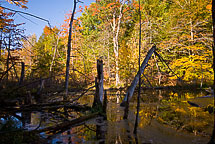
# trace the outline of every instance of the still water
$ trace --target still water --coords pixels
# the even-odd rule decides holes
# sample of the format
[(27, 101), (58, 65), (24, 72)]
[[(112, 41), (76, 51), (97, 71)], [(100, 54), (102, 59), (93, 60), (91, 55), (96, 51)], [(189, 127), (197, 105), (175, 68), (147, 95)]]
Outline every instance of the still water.
[[(123, 97), (123, 91), (108, 91), (107, 120), (102, 117), (98, 117), (87, 121), (81, 125), (70, 127), (65, 131), (58, 133), (41, 133), (41, 136), (47, 139), (49, 143), (55, 144), (66, 143), (71, 144), (88, 143), (127, 144), (131, 143), (146, 144), (205, 144), (209, 142), (213, 128), (213, 116), (211, 109), (213, 102), (213, 98), (209, 96), (203, 91), (197, 91), (157, 90), (144, 90), (141, 95), (141, 98), (139, 112), (139, 121), (136, 135), (133, 134), (136, 115), (137, 95), (135, 94), (130, 102), (129, 106), (128, 119), (123, 120), (124, 111), (124, 107), (120, 107), (120, 103)], [(38, 127), (42, 128), (58, 124), (64, 121), (66, 117), (68, 119), (73, 119), (84, 115), (87, 113), (75, 112), (71, 111), (65, 117), (63, 107), (58, 113), (49, 111), (39, 112), (25, 113), (25, 121), (23, 125), (30, 130)], [(93, 95), (89, 94), (80, 99), (78, 103), (91, 106), (93, 102)]]

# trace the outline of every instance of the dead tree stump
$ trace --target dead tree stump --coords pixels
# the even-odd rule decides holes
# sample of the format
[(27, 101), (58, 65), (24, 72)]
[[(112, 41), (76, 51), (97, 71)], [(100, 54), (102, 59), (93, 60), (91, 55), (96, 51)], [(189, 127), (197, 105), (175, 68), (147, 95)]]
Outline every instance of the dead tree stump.
[(98, 59), (97, 62), (97, 77), (95, 79), (96, 92), (95, 94), (93, 106), (94, 108), (97, 104), (98, 105), (102, 106), (103, 104), (103, 98), (104, 100), (103, 96), (103, 92), (104, 94), (103, 89), (103, 81), (104, 77), (103, 70), (103, 61), (100, 59)]

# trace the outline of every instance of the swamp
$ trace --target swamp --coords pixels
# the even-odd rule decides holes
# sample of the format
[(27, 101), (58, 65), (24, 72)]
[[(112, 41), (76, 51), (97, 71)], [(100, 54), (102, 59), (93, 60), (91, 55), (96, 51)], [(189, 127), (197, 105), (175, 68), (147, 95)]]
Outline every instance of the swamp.
[(94, 144), (193, 144), (215, 144), (215, 40), (215, 0), (60, 0), (36, 0), (0, 0), (0, 144), (77, 144), (81, 143)]

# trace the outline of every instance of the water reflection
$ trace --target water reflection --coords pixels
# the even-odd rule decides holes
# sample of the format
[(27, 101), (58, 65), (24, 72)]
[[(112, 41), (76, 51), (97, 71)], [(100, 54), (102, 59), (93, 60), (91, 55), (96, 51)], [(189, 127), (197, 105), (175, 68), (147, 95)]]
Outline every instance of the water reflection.
[[(109, 101), (107, 107), (107, 121), (96, 119), (89, 122), (84, 125), (71, 129), (70, 133), (66, 133), (60, 134), (52, 140), (51, 139), (52, 143), (56, 143), (56, 139), (65, 143), (116, 143), (120, 144), (135, 143), (180, 143), (201, 143), (203, 144), (210, 140), (210, 135), (212, 128), (213, 116), (205, 109), (211, 102), (211, 98), (207, 98), (201, 99), (197, 97), (204, 96), (204, 93), (199, 92), (179, 91), (164, 91), (158, 90), (156, 91), (147, 91), (141, 94), (141, 99), (139, 115), (139, 119), (137, 131), (136, 135), (133, 134), (136, 112), (136, 94), (131, 100), (129, 105), (128, 118), (123, 120), (124, 112), (124, 108), (119, 106), (117, 98), (109, 95)], [(187, 101), (191, 101), (201, 106), (202, 107), (197, 108), (190, 105)], [(87, 103), (88, 98), (83, 100), (83, 103)]]
[[(58, 133), (46, 133), (42, 134), (48, 139), (50, 143), (94, 143), (116, 143), (120, 144), (139, 143), (143, 143), (180, 144), (200, 143), (203, 144), (210, 141), (211, 133), (214, 126), (214, 116), (211, 112), (210, 107), (213, 103), (213, 97), (199, 98), (206, 95), (200, 91), (191, 92), (189, 91), (154, 90), (154, 91), (147, 90), (141, 94), (138, 120), (138, 126), (136, 135), (133, 134), (133, 131), (135, 123), (137, 108), (136, 110), (137, 101), (137, 97), (135, 94), (129, 104), (127, 119), (123, 119), (125, 110), (124, 107), (120, 107), (119, 100), (113, 91), (108, 93), (107, 116), (107, 120), (102, 117), (98, 117), (88, 121), (81, 125), (70, 128), (64, 132)], [(33, 129), (37, 128), (40, 124), (40, 128), (51, 126), (62, 122), (66, 119), (73, 119), (85, 114), (74, 112), (61, 108), (56, 111), (48, 111), (28, 113), (25, 112), (20, 115), (23, 119), (23, 126)], [(93, 101), (93, 96), (89, 95), (80, 99), (79, 103), (91, 106)], [(189, 101), (198, 105), (201, 107), (195, 107), (189, 104), (188, 101)], [(65, 115), (65, 111), (68, 113)]]

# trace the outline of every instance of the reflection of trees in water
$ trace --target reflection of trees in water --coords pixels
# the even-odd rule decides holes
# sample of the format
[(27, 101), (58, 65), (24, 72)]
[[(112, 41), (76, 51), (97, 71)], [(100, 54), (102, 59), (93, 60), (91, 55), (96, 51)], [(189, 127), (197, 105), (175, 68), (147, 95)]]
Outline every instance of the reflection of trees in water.
[[(209, 117), (203, 116), (202, 115), (203, 108), (195, 109), (196, 116), (191, 115), (191, 111), (192, 107), (191, 107), (185, 102), (191, 99), (195, 99), (195, 97), (200, 95), (194, 93), (184, 92), (156, 90), (157, 91), (145, 91), (145, 93), (141, 95), (142, 101), (140, 102), (139, 117), (138, 127), (136, 136), (133, 134), (134, 124), (136, 113), (136, 105), (135, 101), (138, 99), (134, 96), (130, 103), (128, 115), (128, 119), (123, 119), (124, 112), (124, 108), (119, 106), (115, 100), (109, 100), (107, 111), (107, 120), (100, 119), (96, 122), (93, 123), (72, 128), (59, 136), (59, 140), (62, 140), (63, 142), (70, 143), (78, 142), (80, 143), (84, 141), (87, 142), (114, 143), (132, 143), (144, 141), (144, 135), (143, 130), (147, 127), (154, 124), (151, 124), (152, 119), (158, 120), (162, 126), (168, 124), (168, 122), (184, 122), (183, 125), (187, 125), (189, 121), (197, 119), (200, 123), (210, 121), (205, 119), (207, 118), (211, 120)], [(40, 119), (41, 118), (30, 116), (28, 112), (23, 115), (26, 124), (30, 122), (32, 123), (36, 120), (39, 124)], [(55, 117), (58, 114), (49, 114), (40, 116), (47, 120), (46, 125), (50, 124), (50, 119), (56, 120), (60, 120)], [(170, 123), (172, 127), (178, 128), (177, 127), (176, 123)], [(168, 119), (169, 114), (173, 114), (172, 120)], [(58, 113), (62, 115), (64, 111), (63, 108)], [(187, 119), (187, 121), (183, 121), (183, 117)], [(160, 117), (165, 121), (159, 121)], [(190, 116), (188, 117), (184, 117), (185, 115)], [(162, 115), (166, 113), (168, 115)], [(187, 109), (190, 107), (191, 109)], [(192, 127), (193, 129), (196, 127)]]
[(96, 121), (97, 121), (96, 128), (96, 137), (100, 144), (106, 143), (105, 142), (105, 137), (107, 129), (107, 127), (106, 122), (105, 122), (103, 117), (99, 117), (101, 118), (97, 118)]

